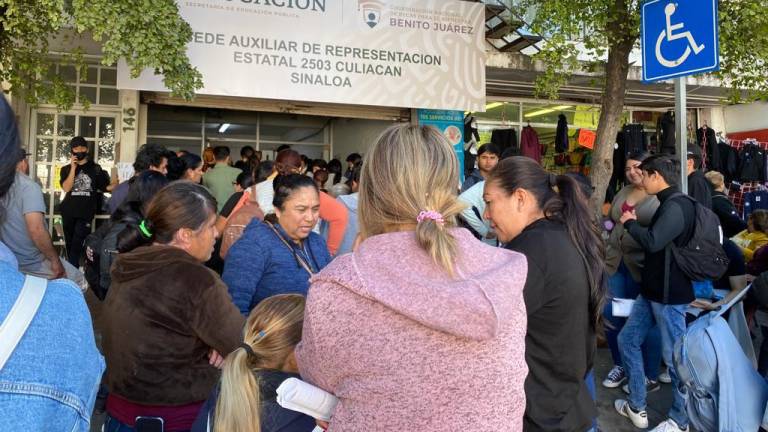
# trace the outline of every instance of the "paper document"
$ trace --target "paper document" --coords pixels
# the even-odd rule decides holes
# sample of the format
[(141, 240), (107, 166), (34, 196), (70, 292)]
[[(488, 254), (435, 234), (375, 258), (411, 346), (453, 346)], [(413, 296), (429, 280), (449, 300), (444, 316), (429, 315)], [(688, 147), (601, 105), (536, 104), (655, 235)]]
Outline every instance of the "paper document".
[(287, 409), (303, 413), (313, 418), (325, 421), (330, 421), (338, 401), (335, 396), (317, 387), (295, 378), (289, 378), (280, 385), (277, 390), (277, 401), (279, 405)]
[(117, 175), (120, 182), (126, 181), (133, 177), (134, 173), (134, 169), (131, 163), (119, 162), (116, 165), (117, 171)]
[(635, 301), (634, 299), (630, 299), (614, 298), (612, 301), (612, 315), (615, 317), (629, 317), (630, 314)]

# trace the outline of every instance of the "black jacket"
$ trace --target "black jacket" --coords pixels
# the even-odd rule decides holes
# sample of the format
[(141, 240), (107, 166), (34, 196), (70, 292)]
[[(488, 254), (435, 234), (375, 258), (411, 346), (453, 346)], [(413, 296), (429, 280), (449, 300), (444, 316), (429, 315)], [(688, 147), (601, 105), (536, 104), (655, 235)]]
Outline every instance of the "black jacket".
[(566, 117), (563, 113), (558, 116), (558, 121), (556, 130), (555, 147), (555, 153), (563, 153), (569, 151), (568, 125)]
[(734, 236), (745, 229), (746, 229), (746, 225), (740, 217), (735, 205), (731, 201), (728, 196), (721, 192), (715, 191), (712, 196), (712, 210), (718, 217), (725, 237), (729, 238)]
[(713, 190), (709, 182), (702, 171), (697, 170), (690, 174), (689, 174), (687, 179), (688, 185), (688, 195), (692, 197), (708, 209), (712, 209), (712, 194)]
[(711, 128), (705, 126), (696, 130), (697, 139), (697, 144), (703, 149), (706, 156), (706, 166), (707, 170), (715, 170), (722, 173), (722, 165), (715, 131)]
[[(282, 382), (289, 378), (301, 378), (297, 375), (274, 370), (263, 370), (256, 373), (260, 387), (261, 407), (261, 432), (309, 432), (315, 427), (315, 420), (304, 414), (281, 407), (276, 400), (276, 390)], [(211, 430), (213, 430), (214, 418), (216, 405), (220, 391), (220, 385), (216, 387), (201, 409), (190, 432), (206, 432), (210, 415)]]
[(742, 182), (762, 181), (766, 181), (765, 168), (765, 152), (756, 145), (754, 144), (748, 144), (744, 146), (739, 154), (739, 161), (737, 179)]
[(724, 142), (721, 142), (717, 144), (720, 155), (720, 167), (719, 171), (724, 175), (726, 182), (730, 183), (737, 174), (739, 157), (737, 150)]
[(659, 134), (658, 143), (658, 152), (675, 155), (676, 154), (675, 133), (675, 119), (671, 112), (667, 112), (659, 118), (657, 125), (657, 130)]
[[(624, 139), (625, 149), (625, 155), (628, 156), (633, 154), (645, 152), (647, 149), (645, 142), (644, 127), (640, 124), (628, 124), (623, 127), (621, 132)], [(622, 172), (624, 167), (622, 165)]]
[[(525, 383), (526, 403), (524, 422), (524, 431), (584, 431), (589, 429), (592, 419), (596, 417), (596, 408), (583, 379), (591, 368), (596, 347), (596, 336), (590, 321), (589, 307), (590, 289), (585, 264), (562, 222), (541, 219), (532, 224), (504, 247), (524, 254), (528, 261), (528, 273), (524, 290), (524, 296), (528, 318), (526, 341), (526, 361), (530, 371)], [(557, 258), (553, 257), (553, 251), (557, 251)]]
[[(679, 269), (668, 247), (674, 242), (678, 246), (685, 245), (693, 235), (695, 216), (695, 208), (693, 202), (682, 197), (674, 199), (673, 195), (680, 192), (674, 187), (670, 187), (657, 194), (660, 205), (652, 219), (650, 227), (644, 228), (635, 220), (629, 221), (623, 225), (632, 237), (645, 249), (645, 265), (642, 272), (641, 294), (648, 300), (660, 303), (676, 305), (690, 303), (694, 298), (691, 280)], [(664, 287), (667, 280), (669, 289), (668, 297), (664, 299)]]

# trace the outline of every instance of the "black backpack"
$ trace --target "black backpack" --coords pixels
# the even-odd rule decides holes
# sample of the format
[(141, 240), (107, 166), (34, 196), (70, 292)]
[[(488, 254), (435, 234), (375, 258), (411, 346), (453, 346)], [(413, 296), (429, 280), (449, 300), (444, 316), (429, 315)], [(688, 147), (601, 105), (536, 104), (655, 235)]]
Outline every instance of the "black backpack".
[(693, 234), (686, 244), (682, 246), (678, 246), (672, 243), (671, 248), (671, 254), (680, 270), (693, 281), (715, 281), (720, 279), (726, 272), (729, 264), (729, 260), (722, 246), (722, 230), (719, 219), (714, 212), (704, 206), (690, 196), (682, 194), (674, 194), (675, 198), (679, 197), (690, 200), (694, 204), (695, 212), (695, 217)]
[(84, 274), (89, 286), (99, 300), (104, 300), (111, 284), (110, 268), (117, 254), (117, 239), (118, 235), (126, 226), (127, 224), (108, 221), (85, 239), (84, 245), (86, 249), (84, 267)]

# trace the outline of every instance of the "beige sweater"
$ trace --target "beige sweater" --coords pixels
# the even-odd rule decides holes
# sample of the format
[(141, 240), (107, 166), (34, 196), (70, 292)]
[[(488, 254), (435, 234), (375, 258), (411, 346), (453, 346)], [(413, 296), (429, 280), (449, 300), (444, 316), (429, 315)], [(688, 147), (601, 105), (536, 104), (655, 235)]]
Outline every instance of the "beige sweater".
[[(632, 238), (619, 221), (622, 215), (622, 206), (635, 186), (629, 185), (619, 191), (612, 202), (609, 215), (616, 225), (611, 232), (606, 247), (606, 268), (609, 274), (614, 274), (623, 260), (635, 281), (640, 282), (644, 259), (644, 252), (641, 246)], [(654, 196), (648, 196), (635, 206), (638, 221), (642, 227), (648, 227), (659, 205), (658, 199)]]

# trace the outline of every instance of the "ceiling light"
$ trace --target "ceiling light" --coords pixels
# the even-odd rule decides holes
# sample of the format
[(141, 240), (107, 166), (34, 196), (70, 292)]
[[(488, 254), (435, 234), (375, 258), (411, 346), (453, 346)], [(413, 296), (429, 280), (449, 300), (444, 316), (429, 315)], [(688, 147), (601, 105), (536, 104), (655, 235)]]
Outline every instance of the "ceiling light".
[(218, 130), (219, 133), (225, 133), (227, 129), (231, 126), (230, 123), (225, 123), (221, 124)]
[(487, 111), (498, 107), (504, 105), (504, 103), (500, 102), (493, 102), (491, 103), (490, 103), (485, 106), (485, 110)]
[(531, 112), (524, 115), (525, 118), (528, 118), (537, 116), (569, 108), (573, 107), (570, 105), (560, 105), (562, 106), (557, 106), (550, 108), (543, 109)]

